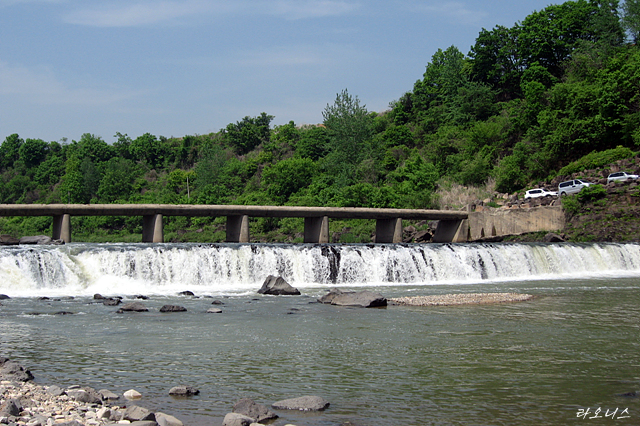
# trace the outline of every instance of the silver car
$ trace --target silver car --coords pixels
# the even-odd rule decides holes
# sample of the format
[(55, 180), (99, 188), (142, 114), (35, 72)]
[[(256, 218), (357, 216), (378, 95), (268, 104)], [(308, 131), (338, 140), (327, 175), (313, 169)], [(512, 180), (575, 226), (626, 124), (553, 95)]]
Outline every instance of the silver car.
[(607, 179), (607, 183), (608, 183), (619, 181), (636, 180), (640, 177), (639, 176), (634, 174), (629, 174), (625, 172), (616, 172), (610, 174)]
[(571, 180), (560, 183), (558, 187), (558, 192), (560, 196), (575, 194), (581, 191), (582, 189), (591, 185), (591, 183), (583, 181), (579, 179), (574, 179), (576, 180)]

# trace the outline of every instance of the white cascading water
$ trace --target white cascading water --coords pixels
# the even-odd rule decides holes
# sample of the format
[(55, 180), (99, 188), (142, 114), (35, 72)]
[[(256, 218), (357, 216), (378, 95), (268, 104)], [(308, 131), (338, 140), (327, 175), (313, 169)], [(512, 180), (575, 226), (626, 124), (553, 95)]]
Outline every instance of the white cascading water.
[(640, 244), (498, 244), (368, 245), (315, 245), (217, 244), (209, 245), (187, 244), (134, 245), (116, 244), (73, 244), (62, 246), (7, 247), (0, 250), (0, 293), (13, 296), (88, 295), (99, 292), (109, 294), (174, 294), (178, 291), (189, 290), (207, 294), (254, 292), (268, 275), (280, 275), (297, 288), (326, 287), (334, 285), (357, 286), (458, 284), (512, 280), (589, 278), (601, 276), (640, 276)]

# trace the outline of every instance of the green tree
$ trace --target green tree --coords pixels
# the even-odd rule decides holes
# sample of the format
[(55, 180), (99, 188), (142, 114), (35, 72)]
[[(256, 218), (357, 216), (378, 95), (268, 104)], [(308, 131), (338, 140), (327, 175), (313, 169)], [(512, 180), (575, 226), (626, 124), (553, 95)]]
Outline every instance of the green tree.
[(101, 137), (88, 133), (84, 133), (79, 140), (76, 144), (75, 142), (77, 155), (79, 159), (89, 158), (92, 162), (96, 163), (108, 160), (114, 155), (113, 148), (110, 144), (109, 146)]
[(327, 105), (322, 113), (329, 140), (329, 146), (330, 152), (327, 157), (327, 167), (331, 173), (335, 173), (342, 185), (348, 184), (354, 177), (356, 166), (367, 154), (367, 143), (372, 135), (372, 118), (369, 114), (365, 105), (361, 105), (357, 96), (351, 96), (346, 89), (337, 95), (333, 105)]
[(311, 182), (316, 170), (316, 166), (312, 159), (306, 158), (294, 158), (296, 157), (283, 160), (275, 164), (266, 167), (263, 172), (263, 182), (266, 186), (270, 196), (281, 203), (285, 203), (291, 195), (308, 186)]
[(274, 117), (263, 112), (257, 117), (251, 117), (247, 116), (234, 124), (230, 123), (223, 131), (228, 144), (240, 155), (244, 155), (255, 148), (262, 143), (269, 141), (270, 133), (270, 124)]
[(134, 159), (140, 161), (144, 162), (150, 166), (148, 167), (155, 168), (161, 165), (163, 158), (160, 142), (157, 137), (149, 133), (145, 133), (131, 142), (130, 147), (130, 151)]
[(26, 167), (31, 168), (38, 166), (46, 158), (48, 149), (48, 144), (40, 139), (28, 139), (20, 146), (18, 150), (20, 160), (24, 163)]
[(625, 0), (622, 6), (623, 15), (622, 16), (622, 24), (632, 42), (637, 44), (640, 38), (640, 0)]
[(0, 146), (0, 166), (4, 169), (11, 167), (13, 167), (14, 162), (19, 159), (19, 148), (24, 142), (19, 136), (18, 134), (13, 134), (6, 137), (4, 142)]
[(97, 194), (101, 202), (108, 203), (112, 203), (117, 201), (126, 202), (133, 191), (133, 183), (139, 174), (131, 160), (116, 157), (109, 160), (105, 165), (104, 175), (99, 183)]

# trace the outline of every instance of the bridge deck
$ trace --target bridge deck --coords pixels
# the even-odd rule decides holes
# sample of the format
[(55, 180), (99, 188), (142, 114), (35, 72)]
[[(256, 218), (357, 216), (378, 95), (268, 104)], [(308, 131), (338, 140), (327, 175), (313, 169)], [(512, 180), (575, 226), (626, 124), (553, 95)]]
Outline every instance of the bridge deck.
[(281, 206), (213, 205), (124, 204), (0, 204), (0, 216), (53, 216), (53, 238), (71, 242), (71, 216), (143, 216), (143, 242), (163, 242), (163, 216), (217, 217), (227, 216), (227, 242), (249, 242), (249, 217), (296, 217), (305, 218), (304, 233), (304, 242), (323, 243), (329, 242), (328, 218), (357, 219), (376, 219), (376, 242), (402, 242), (402, 219), (421, 220), (440, 220), (434, 242), (454, 241), (461, 223), (468, 218), (468, 212), (418, 209), (393, 209)]
[(321, 217), (353, 219), (384, 219), (399, 218), (417, 220), (453, 220), (466, 219), (469, 214), (465, 211), (456, 211), (413, 209), (390, 209), (335, 207), (270, 206), (232, 205), (180, 205), (158, 204), (0, 204), (0, 216), (49, 216), (67, 214), (75, 216), (144, 216), (158, 214), (165, 216), (231, 216), (246, 215), (252, 217)]

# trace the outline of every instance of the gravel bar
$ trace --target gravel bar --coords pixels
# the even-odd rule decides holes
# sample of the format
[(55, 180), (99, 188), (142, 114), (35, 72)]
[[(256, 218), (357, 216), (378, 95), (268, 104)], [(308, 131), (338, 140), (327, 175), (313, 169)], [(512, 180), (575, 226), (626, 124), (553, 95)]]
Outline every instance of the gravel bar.
[(388, 299), (390, 304), (408, 306), (447, 306), (456, 305), (479, 304), (485, 304), (527, 301), (533, 299), (534, 296), (529, 294), (509, 293), (471, 293), (469, 294), (451, 294), (427, 296), (420, 296), (393, 298)]

